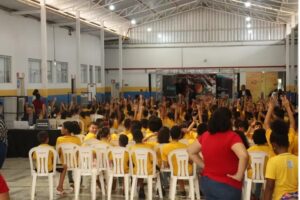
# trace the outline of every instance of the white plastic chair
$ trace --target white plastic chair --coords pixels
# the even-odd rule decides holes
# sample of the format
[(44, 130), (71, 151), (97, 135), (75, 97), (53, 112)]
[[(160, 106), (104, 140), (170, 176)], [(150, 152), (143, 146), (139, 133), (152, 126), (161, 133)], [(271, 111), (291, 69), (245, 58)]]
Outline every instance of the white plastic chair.
[[(43, 177), (48, 177), (49, 181), (49, 199), (52, 200), (53, 198), (53, 177), (55, 176), (56, 168), (56, 162), (57, 154), (55, 150), (53, 148), (49, 147), (33, 147), (29, 152), (29, 158), (30, 162), (31, 174), (33, 178), (32, 181), (31, 200), (34, 200), (35, 195), (35, 191), (37, 178), (38, 176)], [(53, 169), (50, 173), (48, 167), (48, 163), (50, 151), (53, 155)], [(36, 165), (34, 167), (33, 154), (35, 154), (35, 161)]]
[(109, 145), (102, 143), (95, 143), (97, 144), (93, 144), (90, 146), (96, 153), (96, 165), (97, 173), (99, 176), (100, 183), (102, 195), (104, 196), (105, 195), (105, 191), (104, 178), (105, 176), (106, 182), (107, 184), (108, 180), (108, 171), (107, 173), (109, 163), (108, 156), (107, 152), (110, 145)]
[[(156, 154), (153, 150), (146, 148), (137, 148), (139, 149), (135, 149), (130, 152), (131, 158), (131, 164), (133, 164), (132, 156), (135, 155), (136, 163), (137, 164), (136, 169), (136, 174), (132, 173), (132, 181), (131, 196), (131, 200), (133, 200), (134, 197), (136, 193), (137, 185), (137, 179), (140, 178), (147, 179), (148, 187), (148, 200), (152, 200), (153, 179), (156, 178), (157, 180), (155, 190), (156, 191), (158, 190), (160, 199), (161, 198), (163, 198), (162, 193), (161, 183), (159, 174), (156, 170), (157, 161)], [(148, 169), (147, 167), (149, 154), (153, 159), (152, 164), (153, 168), (152, 170), (152, 174), (148, 174)]]
[[(56, 150), (58, 153), (58, 163), (65, 164), (67, 167), (67, 171), (72, 171), (74, 179), (76, 179), (76, 175), (75, 170), (77, 169), (78, 165), (78, 156), (77, 158), (79, 146), (77, 144), (71, 143), (63, 143), (56, 146)], [(61, 163), (61, 162), (61, 157), (63, 161), (63, 163)]]
[[(170, 191), (169, 195), (171, 200), (175, 200), (176, 190), (177, 180), (188, 180), (189, 182), (189, 195), (191, 199), (192, 200), (196, 199), (195, 198), (195, 194), (196, 194), (196, 198), (200, 200), (199, 180), (196, 174), (196, 166), (197, 165), (193, 164), (193, 170), (191, 175), (190, 175), (188, 170), (189, 162), (189, 157), (187, 152), (186, 149), (178, 149), (171, 151), (168, 156), (168, 161), (171, 171)], [(175, 155), (178, 171), (176, 176), (175, 173), (173, 164), (172, 159)]]
[(265, 186), (265, 184), (266, 182), (264, 174), (265, 174), (265, 161), (267, 156), (268, 156), (265, 152), (261, 152), (257, 151), (258, 152), (249, 152), (251, 162), (252, 176), (251, 178), (248, 178), (247, 170), (245, 173), (245, 178), (243, 192), (244, 198), (242, 199), (246, 200), (250, 200), (251, 196), (252, 183), (259, 183), (263, 184), (262, 190)]
[(95, 138), (93, 138), (83, 141), (83, 143), (81, 144), (88, 146), (90, 146), (96, 144), (100, 142), (101, 141)]
[(112, 158), (112, 165), (109, 166), (108, 175), (109, 178), (108, 183), (108, 192), (107, 190), (108, 196), (108, 200), (111, 200), (111, 196), (113, 180), (114, 177), (122, 177), (124, 178), (125, 186), (124, 191), (125, 189), (125, 199), (128, 200), (129, 200), (129, 173), (125, 173), (124, 168), (124, 163), (125, 153), (129, 153), (127, 149), (123, 147), (110, 147), (108, 151), (108, 156), (111, 152)]
[(134, 141), (129, 141), (126, 147), (127, 149), (131, 149), (129, 148), (137, 143)]
[(95, 200), (96, 198), (96, 182), (97, 170), (94, 166), (93, 168), (93, 149), (89, 147), (79, 147), (79, 165), (77, 169), (75, 171), (76, 175), (75, 176), (75, 199), (78, 199), (79, 193), (81, 176), (91, 176), (91, 184), (92, 200)]
[(189, 140), (187, 139), (180, 139), (179, 142), (184, 144), (189, 145)]
[(79, 138), (81, 142), (81, 145), (84, 141), (85, 135), (83, 134), (76, 134), (78, 135), (73, 135)]

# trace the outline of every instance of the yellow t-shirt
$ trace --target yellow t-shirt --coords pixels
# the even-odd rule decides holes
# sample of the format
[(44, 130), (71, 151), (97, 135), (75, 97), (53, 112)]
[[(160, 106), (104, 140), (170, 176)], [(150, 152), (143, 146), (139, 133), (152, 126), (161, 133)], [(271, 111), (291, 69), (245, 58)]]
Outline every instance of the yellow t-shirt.
[[(179, 142), (177, 141), (171, 141), (170, 143), (166, 144), (162, 147), (162, 161), (164, 162), (168, 162), (168, 156), (171, 151), (179, 149), (187, 149), (187, 145)], [(177, 161), (175, 155), (172, 159), (172, 163), (174, 171), (174, 175), (176, 176), (178, 171)], [(189, 174), (192, 174), (192, 164), (189, 164), (188, 166)]]
[(266, 178), (275, 180), (275, 185), (273, 193), (273, 200), (280, 200), (280, 199), (285, 193), (289, 193), (298, 191), (298, 157), (290, 153), (283, 153), (285, 154), (280, 154), (269, 159), (266, 170)]
[(147, 130), (145, 138), (147, 138), (151, 136), (154, 136), (148, 139), (145, 143), (151, 146), (152, 149), (154, 149), (154, 147), (158, 144), (157, 141), (157, 134), (153, 133), (152, 131), (148, 129), (148, 132)]
[(84, 118), (80, 117), (80, 120), (82, 120), (84, 124), (84, 128), (83, 126), (84, 129), (81, 131), (87, 132), (90, 124), (92, 123), (90, 122), (92, 122), (90, 117), (88, 116), (87, 116)]
[[(52, 152), (50, 150), (48, 160), (48, 170), (49, 172), (53, 171), (53, 162), (54, 156)], [(41, 144), (37, 147), (49, 147), (54, 149), (53, 147), (47, 144)], [(34, 152), (32, 156), (35, 161), (36, 159), (36, 153)]]
[(90, 132), (85, 136), (84, 141), (86, 141), (90, 139), (96, 139), (96, 134), (91, 132)]
[[(270, 152), (272, 151), (269, 146), (270, 145), (264, 144), (266, 145), (256, 145), (252, 146), (248, 149), (246, 150), (250, 153), (251, 152), (263, 152), (267, 154), (267, 157), (265, 159), (265, 163), (264, 170), (265, 172), (267, 161), (268, 163), (268, 159), (272, 153)], [(252, 178), (252, 177), (251, 160), (251, 158), (249, 161), (247, 175), (248, 173), (248, 178)]]
[[(151, 145), (143, 143), (139, 143), (141, 144), (135, 144), (129, 147), (131, 151), (139, 148), (147, 148), (153, 150)], [(151, 155), (148, 155), (148, 159), (147, 168), (148, 174), (151, 175), (153, 174), (153, 159)], [(137, 170), (137, 162), (135, 156), (135, 154), (134, 153), (130, 154), (132, 155), (133, 173), (134, 174), (136, 174)]]
[(163, 126), (165, 126), (169, 128), (170, 129), (175, 125), (177, 124), (172, 120), (168, 118), (165, 118), (163, 121)]
[[(124, 172), (125, 174), (129, 173), (129, 153), (127, 152), (125, 152), (124, 159)], [(108, 158), (111, 163), (113, 162), (113, 156), (111, 152), (108, 153)], [(104, 142), (103, 143), (109, 144), (110, 146), (110, 143)]]
[(296, 155), (297, 157), (298, 155), (298, 135), (296, 132), (294, 139), (294, 146), (292, 150), (292, 154)]
[(122, 134), (126, 135), (128, 137), (128, 141), (132, 141), (133, 140), (133, 136), (131, 132), (132, 131), (126, 130), (125, 131), (120, 134)]
[[(289, 147), (288, 152), (292, 153), (296, 147), (295, 146), (295, 139), (296, 133), (294, 129), (293, 128), (289, 128), (288, 136), (289, 140)], [(266, 138), (271, 150), (271, 157), (275, 156), (276, 155), (274, 151), (273, 150), (272, 146), (270, 142), (270, 138), (272, 130), (270, 128), (266, 130)]]
[[(75, 136), (69, 135), (65, 135), (67, 136), (61, 136), (57, 138), (56, 142), (56, 146), (57, 146), (64, 143), (73, 143), (79, 145), (77, 146), (81, 146), (81, 142), (79, 138)], [(59, 153), (61, 163), (64, 164), (63, 157), (62, 155), (61, 157), (61, 152), (59, 149), (58, 155)]]

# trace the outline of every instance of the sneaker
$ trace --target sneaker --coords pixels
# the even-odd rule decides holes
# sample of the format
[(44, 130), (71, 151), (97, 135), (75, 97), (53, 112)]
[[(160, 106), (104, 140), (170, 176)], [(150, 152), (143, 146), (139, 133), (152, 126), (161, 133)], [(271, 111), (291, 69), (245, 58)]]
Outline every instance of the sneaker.
[(146, 196), (145, 195), (144, 188), (141, 189), (140, 187), (139, 194), (139, 199), (145, 199)]

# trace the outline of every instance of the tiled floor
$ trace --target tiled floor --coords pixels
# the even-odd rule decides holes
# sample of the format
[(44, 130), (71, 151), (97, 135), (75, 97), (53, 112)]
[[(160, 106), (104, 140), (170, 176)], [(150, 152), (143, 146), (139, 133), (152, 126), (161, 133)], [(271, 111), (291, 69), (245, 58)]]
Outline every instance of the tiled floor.
[[(10, 194), (11, 200), (26, 200), (30, 199), (30, 195), (32, 179), (31, 180), (29, 161), (25, 158), (9, 158), (5, 160), (5, 163), (1, 172), (5, 178), (9, 186), (10, 190)], [(48, 181), (47, 178), (38, 178), (36, 191), (36, 200), (45, 200), (49, 199)], [(82, 185), (86, 186), (81, 191), (79, 200), (84, 200), (91, 199), (90, 193), (88, 189), (89, 185), (89, 181), (88, 178), (85, 178)], [(69, 189), (68, 182), (69, 181), (65, 180), (65, 185), (64, 187), (68, 193), (63, 197), (55, 195), (53, 199), (66, 200), (74, 200), (74, 194)], [(120, 191), (116, 192), (112, 196), (112, 200), (121, 200), (126, 198), (120, 194)], [(107, 199), (107, 197), (102, 197), (100, 192), (97, 188), (97, 200)], [(55, 185), (58, 181), (58, 178), (55, 179)], [(178, 197), (177, 197), (177, 199), (187, 199)], [(157, 196), (155, 199), (159, 199)]]

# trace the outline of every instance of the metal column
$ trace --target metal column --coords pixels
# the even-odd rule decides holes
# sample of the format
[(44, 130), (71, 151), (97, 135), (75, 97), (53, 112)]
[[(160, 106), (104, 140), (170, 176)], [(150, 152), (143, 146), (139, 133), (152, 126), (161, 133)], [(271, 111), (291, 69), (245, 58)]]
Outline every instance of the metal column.
[(286, 44), (285, 53), (286, 53), (285, 57), (286, 61), (286, 91), (289, 91), (290, 89), (290, 75), (289, 62), (290, 64), (289, 59), (290, 59), (289, 54), (289, 36), (290, 24), (286, 24), (286, 42), (285, 40)]
[(291, 30), (291, 37), (290, 54), (290, 66), (291, 64), (290, 73), (290, 81), (291, 91), (295, 91), (295, 80), (296, 76), (295, 65), (295, 43), (294, 45), (295, 37), (295, 32), (293, 27)]
[(119, 62), (119, 90), (120, 94), (122, 92), (123, 84), (123, 71), (122, 67), (123, 69), (122, 65), (123, 61), (122, 50), (122, 37), (123, 36), (119, 35), (119, 59), (118, 58)]
[(105, 96), (105, 43), (104, 36), (105, 38), (104, 27), (104, 22), (102, 22), (101, 25), (102, 28), (100, 30), (100, 43), (101, 47), (100, 45), (101, 58), (100, 56), (101, 62), (100, 60), (101, 64), (101, 86), (103, 89), (103, 93)]
[(78, 9), (76, 12), (76, 92), (79, 96), (80, 89), (81, 79), (80, 73), (81, 75), (81, 61), (80, 57), (81, 55), (80, 51), (81, 45), (81, 39), (80, 22), (80, 12)]
[(47, 57), (47, 32), (46, 15), (46, 11), (45, 0), (41, 0), (40, 2), (41, 10), (40, 16), (41, 20), (41, 63), (42, 81), (42, 85), (45, 92), (43, 94), (46, 98), (48, 95), (48, 86), (47, 88), (48, 82), (48, 76)]

